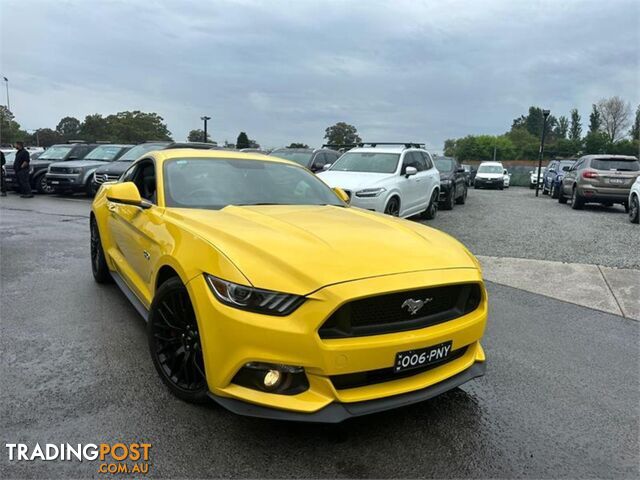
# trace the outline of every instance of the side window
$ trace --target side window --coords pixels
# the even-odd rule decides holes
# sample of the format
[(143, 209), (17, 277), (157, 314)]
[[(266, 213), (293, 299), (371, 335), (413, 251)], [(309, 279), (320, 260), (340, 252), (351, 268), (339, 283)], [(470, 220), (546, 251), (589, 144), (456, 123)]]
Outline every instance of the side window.
[(323, 152), (318, 152), (314, 157), (312, 164), (313, 167), (318, 168), (322, 168), (327, 162), (326, 158), (326, 154)]
[(413, 152), (414, 157), (415, 156), (418, 167), (417, 166), (418, 171), (424, 171), (428, 169), (427, 162), (426, 162), (424, 154), (421, 152)]
[(124, 172), (119, 181), (122, 182), (128, 182), (133, 181), (134, 176), (137, 169), (138, 163), (136, 162), (135, 164), (130, 167)]
[(585, 160), (583, 159), (581, 160), (579, 160), (574, 166), (572, 170), (579, 170), (583, 168), (585, 163)]
[(416, 152), (410, 151), (405, 153), (403, 161), (402, 174), (406, 173), (406, 168), (410, 166), (415, 168), (419, 171), (423, 168), (419, 164), (418, 159), (419, 155), (416, 155)]
[(426, 165), (426, 169), (432, 169), (433, 167), (433, 162), (429, 153), (425, 152), (421, 152), (421, 153), (424, 158)]
[(138, 163), (137, 168), (135, 169), (132, 181), (136, 184), (142, 198), (147, 200), (155, 204), (157, 203), (155, 166), (153, 160), (149, 159), (146, 159)]

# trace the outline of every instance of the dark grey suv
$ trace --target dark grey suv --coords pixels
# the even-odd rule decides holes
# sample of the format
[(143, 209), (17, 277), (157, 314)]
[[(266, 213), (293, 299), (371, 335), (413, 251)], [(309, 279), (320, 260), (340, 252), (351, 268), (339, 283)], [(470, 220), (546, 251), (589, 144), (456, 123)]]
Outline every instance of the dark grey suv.
[(325, 165), (334, 163), (341, 155), (340, 152), (326, 148), (317, 149), (297, 148), (280, 148), (271, 152), (270, 155), (274, 156), (295, 162), (307, 168), (315, 173), (323, 170)]
[(636, 157), (630, 156), (602, 154), (604, 155), (589, 155), (579, 158), (573, 166), (565, 174), (560, 184), (558, 197), (559, 203), (567, 203), (570, 199), (572, 208), (581, 209), (585, 203), (599, 203), (609, 207), (615, 203), (624, 205), (628, 212), (628, 200), (631, 187), (635, 180), (640, 174), (640, 163)]

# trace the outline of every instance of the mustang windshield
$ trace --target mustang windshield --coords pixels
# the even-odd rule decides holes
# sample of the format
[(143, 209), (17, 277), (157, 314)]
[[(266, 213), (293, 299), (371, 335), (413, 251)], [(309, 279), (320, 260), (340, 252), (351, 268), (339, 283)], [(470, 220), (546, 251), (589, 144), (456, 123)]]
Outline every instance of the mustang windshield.
[(369, 152), (347, 152), (338, 159), (330, 168), (331, 171), (346, 171), (357, 172), (380, 173), (394, 173), (396, 170), (400, 154)]
[(311, 173), (299, 167), (275, 162), (251, 160), (192, 158), (168, 160), (164, 165), (164, 177), (165, 203), (167, 207), (215, 209), (220, 209), (230, 205), (325, 205), (344, 206), (333, 191)]

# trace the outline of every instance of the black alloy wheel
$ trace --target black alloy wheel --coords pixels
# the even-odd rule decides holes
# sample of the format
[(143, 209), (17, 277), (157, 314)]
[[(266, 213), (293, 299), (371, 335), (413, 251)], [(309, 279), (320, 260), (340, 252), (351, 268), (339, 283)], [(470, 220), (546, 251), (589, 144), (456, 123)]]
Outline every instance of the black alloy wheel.
[(455, 198), (455, 188), (452, 186), (447, 195), (442, 203), (442, 209), (445, 210), (451, 210), (454, 208)]
[(105, 255), (102, 246), (99, 231), (96, 220), (92, 217), (90, 221), (90, 251), (93, 277), (97, 283), (111, 283), (112, 278), (107, 265)]
[(186, 288), (178, 277), (172, 277), (160, 286), (152, 303), (147, 329), (148, 340), (153, 363), (161, 378), (175, 396), (186, 401), (197, 403), (206, 402), (208, 390), (204, 366), (203, 354), (196, 317)]
[(400, 202), (398, 197), (394, 196), (388, 202), (385, 208), (384, 214), (385, 213), (389, 215), (398, 217), (400, 212)]
[(632, 223), (636, 223), (636, 224), (640, 223), (640, 205), (639, 200), (637, 195), (634, 195), (631, 199), (629, 207), (629, 219)]
[(466, 203), (466, 199), (468, 194), (468, 189), (465, 184), (463, 194), (459, 197), (456, 199), (456, 203), (460, 205), (464, 205)]
[(431, 220), (435, 218), (437, 214), (438, 208), (439, 190), (434, 190), (429, 204), (426, 210), (422, 212), (421, 216), (427, 220)]

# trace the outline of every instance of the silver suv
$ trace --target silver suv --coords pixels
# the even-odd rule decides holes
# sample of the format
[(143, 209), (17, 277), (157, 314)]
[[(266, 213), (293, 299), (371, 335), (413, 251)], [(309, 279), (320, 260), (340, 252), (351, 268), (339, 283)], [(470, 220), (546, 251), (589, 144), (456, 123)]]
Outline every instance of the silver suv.
[(570, 198), (572, 209), (581, 209), (585, 203), (600, 203), (606, 206), (610, 206), (616, 203), (624, 205), (628, 212), (628, 200), (631, 187), (636, 179), (640, 174), (640, 163), (635, 156), (605, 155), (589, 155), (581, 157), (577, 161), (565, 175), (560, 184), (558, 199), (560, 203), (565, 204)]

